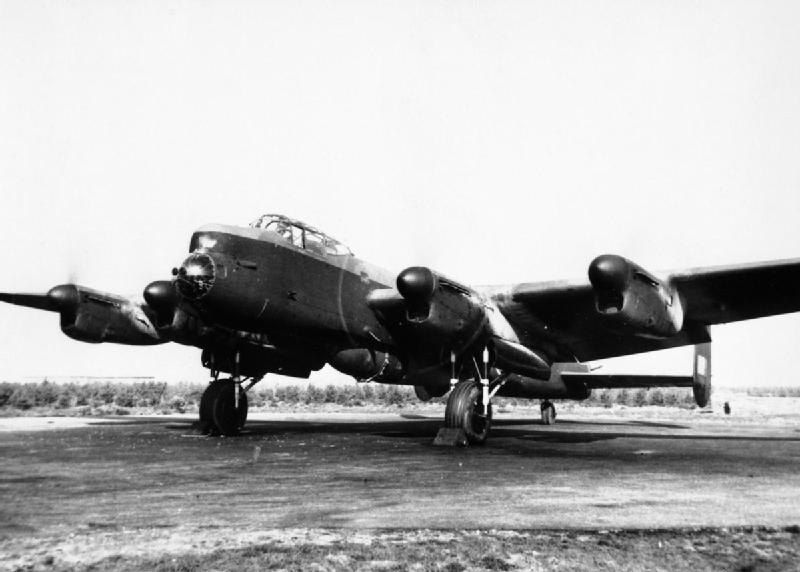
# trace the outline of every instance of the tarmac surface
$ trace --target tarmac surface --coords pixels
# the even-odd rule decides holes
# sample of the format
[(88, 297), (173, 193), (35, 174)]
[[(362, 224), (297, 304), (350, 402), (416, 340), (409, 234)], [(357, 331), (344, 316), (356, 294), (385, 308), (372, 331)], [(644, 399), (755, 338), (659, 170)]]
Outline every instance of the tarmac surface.
[(800, 427), (796, 424), (741, 423), (733, 419), (704, 420), (600, 419), (583, 415), (562, 415), (552, 427), (518, 413), (498, 414), (489, 440), (483, 447), (443, 448), (431, 445), (442, 419), (438, 414), (363, 413), (359, 414), (253, 414), (244, 435), (238, 438), (202, 437), (192, 429), (193, 416), (125, 417), (71, 421), (45, 418), (26, 424), (0, 419), (0, 555), (12, 561), (41, 545), (80, 552), (81, 542), (96, 552), (99, 542), (124, 543), (125, 535), (163, 537), (197, 546), (226, 534), (241, 542), (259, 531), (317, 528), (388, 529), (592, 529), (761, 526), (786, 526), (800, 523)]

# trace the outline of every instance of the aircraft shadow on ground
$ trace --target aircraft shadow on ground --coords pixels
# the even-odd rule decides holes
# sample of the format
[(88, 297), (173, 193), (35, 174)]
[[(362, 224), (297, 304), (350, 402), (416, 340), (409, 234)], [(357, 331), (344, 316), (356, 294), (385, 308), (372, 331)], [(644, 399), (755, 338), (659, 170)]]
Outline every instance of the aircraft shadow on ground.
[[(696, 433), (698, 434), (641, 432), (640, 424), (618, 423), (591, 423), (601, 429), (608, 426), (629, 426), (632, 431), (597, 431), (575, 430), (570, 426), (582, 424), (568, 421), (552, 426), (546, 426), (538, 422), (532, 423), (527, 420), (510, 420), (494, 423), (490, 440), (506, 438), (555, 443), (588, 443), (622, 438), (660, 440), (764, 441), (800, 441), (799, 437), (760, 436)], [(246, 435), (330, 433), (335, 434), (366, 434), (399, 439), (408, 438), (413, 439), (417, 438), (432, 439), (442, 425), (442, 421), (438, 419), (425, 418), (412, 420), (345, 423), (294, 421), (257, 421), (247, 427)], [(669, 429), (683, 429), (688, 427), (652, 423), (646, 427)]]
[[(800, 437), (762, 436), (726, 434), (656, 432), (641, 432), (643, 427), (656, 429), (679, 430), (692, 429), (688, 426), (637, 420), (616, 422), (564, 420), (550, 426), (543, 425), (539, 420), (532, 421), (525, 418), (496, 420), (493, 424), (491, 439), (514, 439), (553, 443), (586, 443), (624, 438), (635, 439), (668, 440), (755, 441), (800, 441)], [(442, 419), (413, 414), (407, 414), (396, 420), (377, 419), (373, 421), (362, 421), (348, 422), (325, 420), (253, 420), (248, 422), (242, 434), (242, 438), (278, 435), (310, 435), (314, 434), (371, 435), (400, 439), (432, 439), (442, 425)], [(184, 417), (178, 418), (166, 416), (162, 417), (120, 418), (92, 423), (92, 426), (141, 426), (160, 425), (169, 431), (184, 432), (197, 430), (196, 422)], [(630, 427), (630, 431), (619, 430), (611, 431), (602, 430), (608, 427)], [(598, 431), (586, 430), (595, 426)]]

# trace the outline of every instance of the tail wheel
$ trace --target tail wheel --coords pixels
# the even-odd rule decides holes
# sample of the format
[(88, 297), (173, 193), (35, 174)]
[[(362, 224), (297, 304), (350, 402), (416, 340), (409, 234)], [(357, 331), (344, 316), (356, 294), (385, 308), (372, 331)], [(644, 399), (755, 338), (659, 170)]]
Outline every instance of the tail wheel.
[(214, 424), (221, 434), (227, 436), (235, 436), (241, 431), (246, 421), (248, 410), (248, 403), (246, 393), (240, 391), (238, 407), (236, 405), (235, 400), (236, 388), (234, 382), (223, 382), (221, 387), (215, 397), (212, 408), (212, 415)]
[(214, 403), (219, 393), (225, 385), (226, 381), (212, 381), (202, 394), (199, 406), (199, 427), (202, 433), (207, 434), (215, 432), (216, 428), (213, 417), (213, 411)]
[(546, 401), (541, 404), (541, 414), (542, 424), (547, 425), (554, 425), (556, 418), (556, 411), (554, 405), (548, 401)]
[(492, 418), (492, 408), (490, 403), (488, 409), (488, 415), (483, 415), (483, 405), (481, 401), (482, 392), (479, 384), (472, 380), (458, 382), (449, 396), (445, 413), (445, 426), (451, 428), (462, 429), (471, 444), (480, 444), (484, 443), (490, 431)]

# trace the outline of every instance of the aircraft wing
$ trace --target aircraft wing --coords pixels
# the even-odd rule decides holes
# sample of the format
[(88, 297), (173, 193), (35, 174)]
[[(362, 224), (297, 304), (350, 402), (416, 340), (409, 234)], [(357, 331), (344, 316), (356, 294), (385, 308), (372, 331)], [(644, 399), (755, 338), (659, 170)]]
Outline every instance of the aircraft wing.
[(62, 284), (52, 288), (46, 293), (39, 294), (17, 293), (0, 293), (0, 302), (60, 313), (61, 330), (68, 336), (79, 341), (92, 343), (109, 342), (136, 345), (150, 345), (164, 343), (168, 341), (159, 330), (157, 313), (144, 302), (132, 298), (99, 291), (83, 286), (72, 284)]
[(517, 284), (492, 295), (502, 313), (520, 335), (523, 343), (545, 345), (557, 359), (587, 361), (701, 343), (710, 341), (708, 326), (716, 324), (800, 311), (800, 259), (793, 259), (732, 266), (693, 269), (665, 274), (664, 282), (677, 291), (683, 303), (685, 314), (683, 328), (677, 335), (665, 338), (647, 338), (611, 332), (596, 307), (595, 293), (589, 281), (569, 281)]
[(707, 324), (718, 324), (800, 311), (800, 258), (743, 265), (696, 269), (673, 273), (669, 277), (670, 283), (679, 291), (685, 302), (686, 318)]
[(594, 292), (590, 282), (580, 282), (523, 283), (513, 286), (509, 293), (494, 297), (498, 308), (516, 331), (522, 343), (530, 347), (541, 347), (556, 361), (588, 361), (708, 342), (710, 338), (707, 327), (701, 324), (687, 323), (679, 334), (670, 338), (658, 339), (622, 335), (609, 330), (608, 325), (597, 311)]

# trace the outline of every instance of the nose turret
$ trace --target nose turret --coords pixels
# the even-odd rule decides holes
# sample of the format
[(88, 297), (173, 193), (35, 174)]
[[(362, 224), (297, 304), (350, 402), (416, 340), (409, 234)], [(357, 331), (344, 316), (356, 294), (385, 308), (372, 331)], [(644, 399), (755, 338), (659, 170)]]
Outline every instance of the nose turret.
[(198, 300), (207, 295), (213, 286), (216, 279), (216, 266), (212, 257), (204, 253), (194, 253), (189, 256), (175, 272), (174, 284), (178, 292), (187, 299), (194, 300)]

